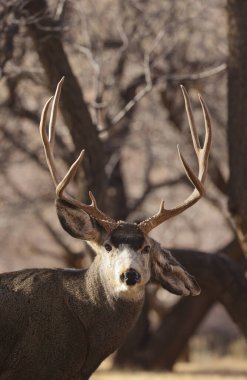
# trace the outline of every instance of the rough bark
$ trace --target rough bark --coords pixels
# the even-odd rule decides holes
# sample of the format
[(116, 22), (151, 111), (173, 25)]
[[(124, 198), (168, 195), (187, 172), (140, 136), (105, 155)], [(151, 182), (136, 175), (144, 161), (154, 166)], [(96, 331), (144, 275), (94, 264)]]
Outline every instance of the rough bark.
[(246, 256), (247, 256), (247, 194), (246, 190), (247, 186), (247, 89), (247, 72), (246, 68), (247, 62), (247, 31), (246, 27), (247, 11), (247, 2), (243, 0), (228, 0), (229, 30), (229, 48), (228, 71), (228, 142), (230, 171), (229, 186), (229, 208), (235, 222), (239, 238)]

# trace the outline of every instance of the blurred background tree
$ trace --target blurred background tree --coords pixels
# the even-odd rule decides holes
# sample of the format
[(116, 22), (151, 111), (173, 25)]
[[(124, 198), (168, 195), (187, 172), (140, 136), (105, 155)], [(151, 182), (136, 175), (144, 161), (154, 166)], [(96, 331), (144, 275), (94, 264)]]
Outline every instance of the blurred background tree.
[[(176, 219), (167, 222), (152, 233), (153, 237), (171, 249), (174, 254), (197, 279), (203, 291), (200, 297), (181, 299), (153, 286), (148, 289), (146, 302), (139, 324), (123, 348), (114, 357), (115, 366), (139, 366), (150, 369), (171, 368), (184, 351), (188, 355), (188, 343), (198, 350), (207, 332), (207, 347), (212, 347), (218, 339), (218, 350), (224, 351), (237, 337), (247, 336), (246, 281), (244, 275), (246, 268), (246, 217), (247, 213), (246, 190), (246, 106), (246, 37), (245, 24), (247, 9), (245, 2), (218, 0), (199, 1), (187, 0), (124, 1), (70, 0), (12, 0), (0, 2), (0, 82), (1, 194), (0, 237), (2, 252), (0, 256), (0, 271), (15, 270), (25, 267), (64, 266), (84, 267), (91, 264), (92, 253), (61, 231), (53, 206), (54, 192), (47, 170), (38, 131), (38, 126), (41, 109), (62, 76), (66, 77), (61, 98), (61, 116), (59, 120), (56, 151), (61, 173), (65, 172), (82, 148), (86, 148), (86, 161), (72, 189), (83, 202), (88, 201), (88, 190), (92, 189), (101, 208), (115, 218), (134, 221), (145, 218), (157, 210), (161, 199), (172, 205), (185, 198), (191, 189), (177, 158), (176, 145), (178, 141), (193, 167), (194, 159), (179, 83), (184, 84), (191, 96), (197, 125), (203, 124), (197, 92), (202, 93), (211, 112), (213, 123), (213, 143), (205, 199)], [(231, 323), (223, 307), (237, 325), (242, 334)], [(201, 323), (212, 308), (208, 322)], [(232, 218), (228, 213), (227, 204), (229, 200)], [(219, 301), (224, 307), (214, 306)], [(227, 61), (229, 79), (227, 88)], [(229, 13), (229, 29), (226, 21)], [(227, 121), (227, 100), (229, 117)], [(227, 29), (229, 36), (228, 50)]]

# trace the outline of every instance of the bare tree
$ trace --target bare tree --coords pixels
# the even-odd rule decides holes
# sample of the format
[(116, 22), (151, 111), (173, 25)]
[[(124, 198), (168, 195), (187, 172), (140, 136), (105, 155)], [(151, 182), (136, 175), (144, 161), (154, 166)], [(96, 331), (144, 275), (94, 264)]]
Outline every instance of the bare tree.
[[(3, 195), (4, 212), (10, 211), (11, 216), (30, 208), (42, 233), (56, 246), (53, 256), (61, 258), (70, 266), (88, 265), (87, 256), (74, 243), (64, 238), (51, 215), (51, 194), (36, 130), (40, 106), (62, 76), (66, 76), (62, 99), (62, 116), (69, 131), (62, 124), (57, 137), (58, 161), (59, 170), (71, 165), (82, 147), (86, 149), (84, 171), (79, 171), (74, 188), (81, 201), (88, 202), (88, 189), (92, 190), (99, 202), (99, 206), (108, 212), (112, 218), (134, 220), (144, 219), (155, 207), (161, 196), (170, 197), (171, 204), (187, 190), (185, 176), (178, 169), (172, 147), (181, 140), (193, 162), (192, 155), (184, 129), (184, 116), (179, 86), (181, 82), (189, 89), (193, 99), (196, 91), (206, 94), (214, 124), (214, 141), (209, 170), (206, 201), (201, 203), (201, 221), (195, 222), (195, 214), (186, 214), (153, 236), (167, 245), (191, 246), (195, 248), (201, 244), (209, 251), (218, 251), (218, 243), (231, 260), (217, 261), (218, 265), (233, 267), (232, 260), (242, 260), (241, 247), (227, 246), (230, 240), (236, 243), (232, 223), (226, 212), (226, 203), (230, 194), (231, 209), (236, 210), (240, 200), (244, 204), (244, 160), (240, 159), (238, 146), (245, 146), (239, 129), (244, 106), (239, 112), (240, 102), (236, 103), (235, 85), (244, 97), (242, 64), (236, 65), (236, 58), (246, 51), (235, 44), (235, 38), (240, 36), (242, 11), (236, 22), (232, 11), (230, 18), (233, 27), (230, 34), (231, 56), (229, 63), (229, 118), (230, 186), (228, 190), (228, 173), (226, 139), (226, 69), (227, 53), (224, 0), (195, 3), (191, 0), (182, 3), (157, 0), (153, 3), (140, 1), (113, 2), (110, 9), (102, 2), (95, 8), (92, 1), (74, 2), (46, 0), (39, 1), (13, 1), (1, 5), (2, 57), (0, 61), (2, 94), (1, 105), (1, 139), (4, 143), (0, 158), (2, 183), (7, 189)], [(146, 352), (159, 352), (159, 365), (150, 353), (149, 366), (172, 367), (190, 337), (216, 300), (222, 302), (220, 293), (215, 299), (205, 287), (205, 293), (196, 300), (182, 300), (164, 317), (161, 311), (159, 318), (160, 336), (166, 342), (171, 319), (181, 324), (181, 310), (183, 310), (183, 324), (187, 326), (187, 334), (176, 334), (172, 350), (160, 349), (161, 345), (148, 327), (149, 294), (136, 336), (135, 347), (126, 345), (116, 357), (116, 363), (132, 363)], [(42, 195), (44, 212), (33, 194), (28, 194), (14, 178), (8, 165), (29, 161), (42, 180), (31, 181), (46, 184)], [(49, 246), (40, 246), (39, 240), (31, 243), (29, 261), (36, 251), (40, 257), (52, 257)], [(244, 207), (236, 213), (239, 236), (243, 237), (240, 219), (244, 219)], [(210, 227), (219, 220), (225, 231), (219, 239), (215, 228)], [(8, 234), (3, 233), (1, 242), (10, 245)], [(229, 1), (229, 10), (243, 6)], [(238, 67), (239, 81), (234, 83), (235, 67)], [(29, 237), (21, 244), (16, 244), (17, 248), (29, 245)], [(200, 110), (193, 100), (196, 121)], [(169, 166), (174, 165), (174, 172), (163, 168)], [(193, 266), (193, 255), (189, 255), (191, 262), (187, 264)], [(178, 192), (168, 191), (176, 185)], [(9, 230), (18, 232), (18, 228), (12, 226)], [(216, 273), (208, 280), (214, 283)], [(21, 231), (20, 236), (27, 236)]]

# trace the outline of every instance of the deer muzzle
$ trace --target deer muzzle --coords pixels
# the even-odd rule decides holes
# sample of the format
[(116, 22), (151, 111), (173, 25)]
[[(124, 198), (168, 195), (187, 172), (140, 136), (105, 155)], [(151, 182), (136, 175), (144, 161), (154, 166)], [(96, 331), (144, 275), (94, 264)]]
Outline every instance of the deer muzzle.
[(126, 285), (131, 286), (133, 286), (137, 284), (141, 279), (141, 275), (134, 269), (131, 268), (121, 274), (120, 278), (122, 282), (126, 283)]

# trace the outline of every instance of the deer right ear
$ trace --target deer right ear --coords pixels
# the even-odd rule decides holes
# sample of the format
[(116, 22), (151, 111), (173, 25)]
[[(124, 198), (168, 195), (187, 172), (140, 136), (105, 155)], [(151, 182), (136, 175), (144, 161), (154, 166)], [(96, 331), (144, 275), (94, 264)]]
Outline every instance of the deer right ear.
[(98, 241), (99, 239), (101, 228), (87, 213), (78, 207), (66, 200), (60, 199), (56, 199), (56, 208), (58, 217), (61, 225), (65, 231), (75, 238), (84, 240), (93, 241)]

